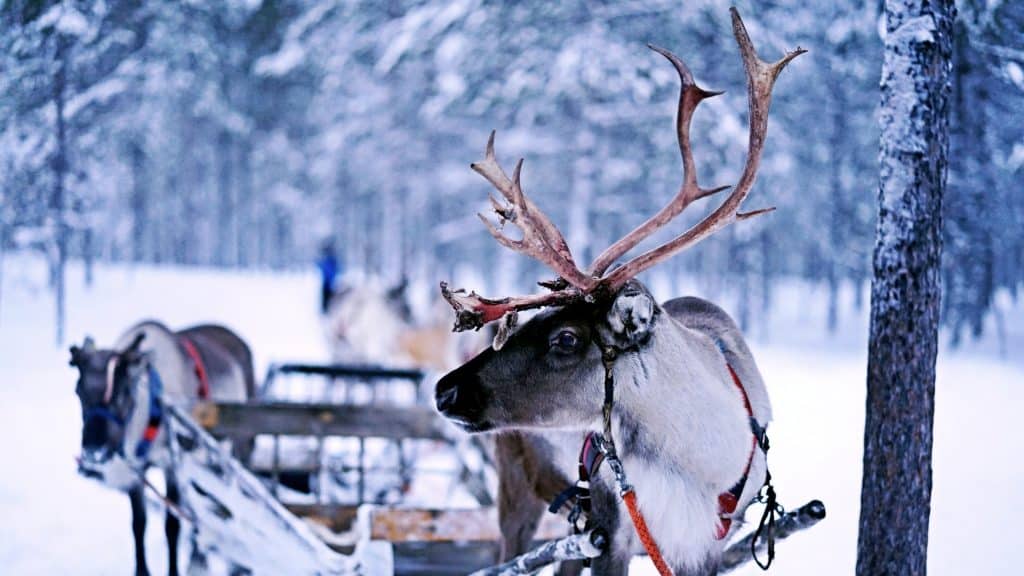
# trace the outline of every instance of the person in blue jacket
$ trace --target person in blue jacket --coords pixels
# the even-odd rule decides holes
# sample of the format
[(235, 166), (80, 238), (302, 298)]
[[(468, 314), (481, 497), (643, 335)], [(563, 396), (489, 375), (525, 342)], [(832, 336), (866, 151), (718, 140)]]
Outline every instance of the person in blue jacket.
[(321, 245), (320, 254), (316, 262), (321, 278), (321, 313), (326, 314), (332, 297), (334, 292), (336, 279), (340, 276), (342, 271), (340, 263), (335, 253), (334, 245), (332, 241), (328, 240)]

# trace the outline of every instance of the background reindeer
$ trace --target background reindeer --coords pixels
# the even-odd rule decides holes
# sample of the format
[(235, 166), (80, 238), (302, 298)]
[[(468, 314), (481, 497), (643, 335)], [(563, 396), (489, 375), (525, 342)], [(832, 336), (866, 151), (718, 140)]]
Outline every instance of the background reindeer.
[[(199, 325), (175, 333), (159, 322), (145, 320), (126, 331), (112, 349), (98, 349), (91, 338), (86, 338), (83, 346), (72, 346), (70, 364), (80, 371), (76, 389), (83, 411), (82, 449), (79, 472), (128, 493), (131, 502), (136, 558), (136, 575), (148, 574), (144, 545), (146, 518), (143, 476), (148, 467), (157, 466), (163, 469), (166, 481), (166, 498), (173, 505), (179, 504), (179, 490), (163, 440), (162, 405), (166, 402), (190, 410), (202, 399), (245, 401), (254, 391), (252, 354), (240, 337), (220, 325)], [(177, 547), (181, 523), (169, 509), (164, 523), (169, 550), (168, 574), (177, 575)]]
[(408, 283), (404, 280), (398, 284), (386, 289), (372, 282), (360, 285), (346, 287), (333, 296), (325, 320), (325, 332), (333, 361), (393, 365), (409, 365), (438, 372), (451, 370), (486, 346), (486, 340), (478, 334), (460, 334), (451, 332), (447, 312), (440, 307), (431, 309), (417, 317), (410, 302)]
[[(590, 522), (612, 536), (611, 550), (593, 562), (595, 574), (625, 574), (631, 556), (645, 547), (662, 573), (701, 575), (716, 573), (725, 542), (766, 478), (765, 454), (758, 444), (772, 415), (768, 395), (756, 365), (734, 321), (717, 306), (697, 298), (678, 298), (659, 305), (635, 276), (732, 223), (770, 210), (738, 211), (754, 183), (765, 140), (772, 85), (784, 66), (804, 51), (797, 49), (771, 65), (759, 59), (736, 10), (732, 9), (733, 29), (747, 74), (750, 124), (748, 154), (738, 184), (716, 210), (678, 237), (613, 269), (611, 265), (695, 201), (726, 189), (699, 187), (690, 142), (690, 120), (699, 102), (717, 94), (698, 88), (684, 63), (668, 51), (651, 46), (675, 66), (682, 84), (677, 115), (677, 134), (684, 167), (683, 186), (667, 206), (603, 252), (585, 269), (578, 268), (560, 231), (522, 192), (520, 159), (510, 180), (495, 159), (492, 133), (484, 161), (473, 165), (505, 198), (507, 205), (491, 198), (501, 224), (511, 222), (523, 232), (520, 240), (511, 239), (481, 215), (490, 232), (501, 245), (541, 261), (559, 275), (544, 294), (493, 300), (442, 287), (443, 294), (456, 311), (456, 330), (474, 329), (494, 320), (502, 321), (493, 346), (442, 379), (436, 388), (436, 405), (443, 414), (469, 432), (518, 429), (523, 432), (498, 437), (501, 460), (500, 507), (504, 558), (523, 552), (547, 503), (576, 475), (576, 456), (587, 432), (603, 430), (603, 441), (617, 443), (603, 452), (614, 462), (615, 449), (636, 491), (618, 485), (628, 504), (631, 495), (640, 515), (636, 530), (654, 537), (642, 547), (616, 494), (616, 479), (607, 465), (590, 478), (592, 497)], [(548, 307), (513, 333), (518, 311)]]

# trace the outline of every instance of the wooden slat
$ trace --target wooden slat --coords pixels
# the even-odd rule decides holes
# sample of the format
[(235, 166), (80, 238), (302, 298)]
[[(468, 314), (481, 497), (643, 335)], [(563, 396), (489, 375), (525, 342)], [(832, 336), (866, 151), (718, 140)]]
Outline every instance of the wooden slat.
[(419, 381), (424, 377), (423, 371), (416, 369), (395, 368), (367, 365), (329, 364), (318, 364), (287, 363), (272, 365), (270, 371), (282, 374), (321, 375), (335, 377), (356, 377), (362, 379), (403, 379)]
[[(435, 509), (391, 508), (381, 508), (371, 511), (371, 539), (395, 542), (453, 542), (496, 541), (500, 539), (496, 508), (460, 509), (445, 510)], [(543, 514), (535, 539), (546, 540), (565, 536), (568, 532), (568, 524), (563, 517), (550, 514)]]
[(462, 576), (483, 568), (497, 564), (499, 556), (499, 543), (489, 542), (433, 542), (429, 543), (409, 542), (397, 543), (393, 545), (394, 557), (394, 576)]
[(405, 407), (354, 405), (279, 403), (217, 403), (212, 405), (212, 413), (203, 419), (203, 423), (214, 435), (230, 437), (249, 436), (253, 434), (266, 434), (308, 436), (342, 436), (362, 438), (386, 438), (395, 439), (406, 438), (444, 440), (446, 436), (442, 431), (446, 425), (433, 409), (421, 406)]
[(348, 531), (356, 519), (359, 506), (310, 504), (285, 504), (285, 507), (291, 512), (297, 516), (317, 523), (336, 533)]

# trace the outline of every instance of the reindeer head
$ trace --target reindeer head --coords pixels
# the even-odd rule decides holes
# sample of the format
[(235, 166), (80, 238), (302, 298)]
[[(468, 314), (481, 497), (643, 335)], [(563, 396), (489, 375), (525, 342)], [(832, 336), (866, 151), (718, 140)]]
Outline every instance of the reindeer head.
[(140, 333), (125, 350), (98, 349), (91, 338), (86, 338), (83, 346), (70, 346), (70, 365), (78, 369), (79, 374), (76, 389), (82, 408), (83, 424), (81, 443), (82, 452), (80, 469), (83, 474), (95, 476), (100, 475), (100, 467), (122, 451), (127, 424), (135, 407), (133, 384), (140, 376), (145, 368), (145, 355), (140, 349), (144, 334)]
[[(492, 347), (438, 381), (436, 396), (438, 411), (470, 431), (515, 427), (585, 427), (600, 420), (603, 397), (602, 349), (641, 350), (656, 336), (661, 311), (646, 289), (633, 279), (639, 273), (693, 245), (730, 224), (773, 210), (738, 211), (754, 184), (766, 136), (771, 91), (778, 73), (794, 58), (806, 51), (799, 48), (772, 64), (759, 59), (736, 9), (732, 9), (733, 31), (739, 46), (747, 77), (750, 127), (748, 153), (739, 182), (718, 208), (688, 230), (663, 245), (636, 256), (620, 267), (610, 269), (613, 263), (681, 213), (690, 203), (725, 190), (728, 186), (706, 189), (699, 186), (690, 141), (690, 121), (699, 102), (720, 93), (698, 88), (688, 67), (670, 51), (650, 46), (674, 66), (681, 80), (676, 127), (684, 171), (681, 189), (665, 207), (599, 255), (587, 269), (579, 269), (560, 231), (523, 192), (521, 182), (522, 159), (517, 164), (510, 180), (496, 159), (492, 131), (483, 161), (471, 166), (495, 187), (507, 203), (490, 198), (500, 224), (496, 225), (480, 214), (488, 230), (501, 245), (541, 261), (558, 275), (556, 281), (541, 283), (549, 292), (527, 296), (491, 299), (441, 286), (442, 294), (456, 311), (455, 331), (477, 329), (490, 322), (501, 321)], [(518, 311), (549, 307), (514, 332)], [(522, 232), (518, 241), (503, 234), (500, 228), (509, 222)]]
[(436, 404), (441, 413), (468, 431), (474, 432), (511, 427), (572, 427), (588, 421), (599, 422), (602, 414), (604, 371), (601, 349), (610, 347), (620, 350), (640, 350), (647, 346), (662, 313), (649, 292), (639, 282), (631, 281), (613, 297), (600, 303), (577, 302), (541, 312), (510, 335), (498, 351), (492, 346), (440, 380), (437, 385)]

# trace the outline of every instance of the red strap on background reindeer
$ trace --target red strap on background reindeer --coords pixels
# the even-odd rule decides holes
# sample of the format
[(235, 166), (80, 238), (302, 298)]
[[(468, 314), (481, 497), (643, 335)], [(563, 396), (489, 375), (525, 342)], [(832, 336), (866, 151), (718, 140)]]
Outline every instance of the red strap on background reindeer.
[(179, 340), (186, 353), (192, 361), (196, 375), (199, 381), (198, 394), (200, 399), (205, 400), (209, 398), (210, 394), (210, 389), (208, 377), (203, 361), (195, 345), (186, 337), (180, 335)]

